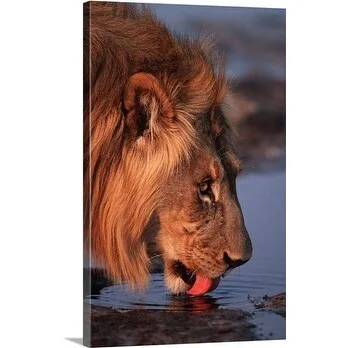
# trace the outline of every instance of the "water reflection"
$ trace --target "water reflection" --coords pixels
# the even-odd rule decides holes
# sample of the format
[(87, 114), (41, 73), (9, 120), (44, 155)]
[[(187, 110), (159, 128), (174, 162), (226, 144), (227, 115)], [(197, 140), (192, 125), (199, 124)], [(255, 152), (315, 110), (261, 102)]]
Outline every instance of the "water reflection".
[(218, 300), (212, 296), (208, 295), (196, 297), (190, 296), (168, 296), (169, 298), (166, 307), (171, 310), (182, 311), (187, 311), (202, 312), (213, 309), (217, 309), (219, 306)]

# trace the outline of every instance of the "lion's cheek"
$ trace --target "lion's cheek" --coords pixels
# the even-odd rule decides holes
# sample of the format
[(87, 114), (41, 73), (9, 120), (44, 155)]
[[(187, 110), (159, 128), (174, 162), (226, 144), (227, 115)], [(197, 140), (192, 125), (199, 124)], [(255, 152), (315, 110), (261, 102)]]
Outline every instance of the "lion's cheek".
[(161, 227), (157, 238), (158, 244), (165, 259), (178, 260), (176, 259), (184, 257), (182, 254), (189, 242), (187, 234), (184, 229), (182, 224), (180, 220), (174, 218), (174, 216), (170, 216), (173, 214), (163, 214), (159, 218)]

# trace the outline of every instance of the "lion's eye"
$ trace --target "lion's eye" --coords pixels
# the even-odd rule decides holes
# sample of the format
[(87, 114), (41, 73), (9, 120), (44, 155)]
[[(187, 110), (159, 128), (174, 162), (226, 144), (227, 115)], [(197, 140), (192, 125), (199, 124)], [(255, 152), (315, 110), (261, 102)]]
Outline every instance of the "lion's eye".
[(214, 196), (211, 185), (212, 184), (212, 180), (211, 179), (207, 179), (198, 184), (198, 190), (197, 188), (198, 195), (200, 199), (204, 204), (207, 207), (214, 205)]
[(210, 188), (210, 184), (207, 182), (203, 182), (199, 184), (199, 190), (201, 194), (207, 194), (209, 192)]

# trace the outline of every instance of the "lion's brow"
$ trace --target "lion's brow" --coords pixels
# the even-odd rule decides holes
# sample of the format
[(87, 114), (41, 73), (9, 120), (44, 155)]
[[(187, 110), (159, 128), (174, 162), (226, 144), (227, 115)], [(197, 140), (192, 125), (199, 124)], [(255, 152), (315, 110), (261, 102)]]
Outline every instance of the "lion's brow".
[(214, 161), (211, 165), (211, 174), (213, 179), (215, 179), (221, 176), (222, 176), (221, 169), (223, 172), (223, 167), (222, 169), (220, 165), (219, 165), (217, 161)]
[(228, 164), (228, 167), (234, 172), (238, 174), (242, 169), (242, 162), (237, 155), (230, 151), (228, 151), (225, 156), (227, 160)]

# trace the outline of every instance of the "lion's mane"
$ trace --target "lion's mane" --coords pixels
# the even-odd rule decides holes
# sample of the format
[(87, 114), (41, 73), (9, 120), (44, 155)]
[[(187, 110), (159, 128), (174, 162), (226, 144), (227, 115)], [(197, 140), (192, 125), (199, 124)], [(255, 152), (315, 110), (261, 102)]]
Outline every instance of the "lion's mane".
[[(96, 260), (103, 267), (110, 278), (116, 281), (127, 281), (132, 285), (144, 286), (148, 278), (149, 261), (143, 231), (156, 209), (163, 185), (175, 174), (175, 169), (184, 164), (196, 146), (196, 133), (194, 125), (199, 115), (222, 101), (225, 88), (221, 62), (212, 52), (209, 40), (204, 39), (194, 40), (179, 38), (171, 33), (145, 8), (124, 4), (91, 2), (84, 5), (84, 240), (88, 256)], [(154, 99), (147, 103), (154, 120), (162, 113), (173, 112), (176, 122), (169, 124), (149, 124), (152, 141), (135, 146), (123, 115), (123, 91), (131, 76), (140, 72), (149, 73), (158, 79), (171, 102), (171, 111)]]

